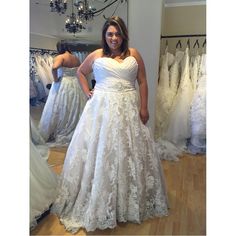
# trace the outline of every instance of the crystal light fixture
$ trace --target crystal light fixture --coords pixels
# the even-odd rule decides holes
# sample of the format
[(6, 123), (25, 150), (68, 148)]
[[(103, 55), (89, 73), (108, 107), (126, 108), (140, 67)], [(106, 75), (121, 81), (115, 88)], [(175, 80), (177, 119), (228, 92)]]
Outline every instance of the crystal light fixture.
[(72, 1), (72, 11), (71, 15), (67, 17), (65, 24), (65, 29), (66, 27), (67, 32), (71, 33), (75, 33), (74, 34), (78, 32), (81, 32), (84, 27), (83, 28), (82, 21), (78, 18), (77, 18), (75, 13), (74, 12), (74, 7), (73, 0)]
[[(95, 17), (100, 15), (103, 11), (117, 2), (118, 2), (116, 7), (115, 10), (112, 15), (114, 15), (114, 14), (116, 10), (120, 3), (127, 2), (127, 0), (114, 0), (109, 3), (105, 5), (105, 3), (109, 0), (104, 0), (104, 4), (105, 6), (98, 10), (92, 6), (91, 5), (88, 0), (76, 0), (75, 2), (72, 0), (72, 15), (68, 16), (65, 23), (65, 27), (68, 32), (73, 33), (80, 32), (84, 29), (86, 29), (83, 25), (83, 24), (93, 20), (94, 18)], [(56, 12), (60, 14), (60, 15), (65, 13), (67, 9), (67, 1), (65, 0), (50, 0), (50, 6), (51, 12)], [(74, 5), (77, 9), (77, 18), (75, 13), (74, 12)], [(107, 18), (104, 14), (103, 16), (106, 20)]]
[(78, 32), (81, 32), (84, 27), (82, 25), (82, 21), (77, 18), (76, 17), (75, 13), (71, 12), (73, 13), (67, 18), (65, 23), (65, 27), (67, 31), (67, 32), (71, 33), (75, 33), (74, 34)]
[(90, 21), (93, 20), (94, 16), (95, 12), (96, 14), (96, 9), (94, 8), (90, 5), (89, 4), (88, 0), (84, 0), (82, 1), (77, 1), (74, 5), (77, 7), (78, 13), (79, 18), (84, 22)]

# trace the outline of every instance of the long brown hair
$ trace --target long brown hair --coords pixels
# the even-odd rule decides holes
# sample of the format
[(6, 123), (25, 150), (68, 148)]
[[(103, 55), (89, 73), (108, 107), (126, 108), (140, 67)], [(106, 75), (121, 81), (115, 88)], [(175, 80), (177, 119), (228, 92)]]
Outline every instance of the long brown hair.
[(109, 26), (114, 26), (118, 28), (120, 32), (121, 36), (123, 40), (120, 48), (121, 50), (121, 58), (124, 59), (125, 57), (130, 55), (128, 44), (128, 39), (129, 41), (128, 35), (128, 31), (126, 26), (123, 20), (118, 16), (111, 16), (113, 17), (109, 17), (105, 23), (102, 30), (102, 41), (103, 55), (107, 56), (111, 56), (111, 54), (112, 54), (108, 45), (107, 46), (106, 37), (106, 32)]

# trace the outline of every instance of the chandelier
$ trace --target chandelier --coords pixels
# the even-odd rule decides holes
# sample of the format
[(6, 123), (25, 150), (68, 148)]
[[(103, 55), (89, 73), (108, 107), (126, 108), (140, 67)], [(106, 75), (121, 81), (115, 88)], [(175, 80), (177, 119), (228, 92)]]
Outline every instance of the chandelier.
[(74, 12), (74, 7), (73, 0), (72, 1), (72, 11), (71, 15), (68, 16), (65, 23), (65, 27), (67, 31), (67, 32), (71, 33), (75, 33), (74, 34), (78, 32), (81, 32), (84, 27), (83, 28), (82, 22), (79, 17), (76, 17), (76, 14)]
[(77, 18), (76, 17), (75, 13), (71, 12), (73, 13), (67, 18), (65, 23), (65, 27), (67, 31), (67, 32), (71, 33), (75, 33), (74, 34), (78, 32), (81, 32), (84, 28), (82, 24), (82, 21)]
[(83, 0), (85, 1), (77, 1), (74, 5), (77, 7), (78, 13), (79, 18), (86, 22), (88, 21), (93, 20), (94, 15), (96, 11), (97, 10), (90, 5), (89, 4), (88, 0)]
[[(118, 2), (118, 4), (122, 3), (126, 0), (112, 0), (106, 5), (102, 8), (97, 10), (97, 9), (92, 6), (89, 2), (89, 0), (76, 0), (75, 2), (72, 0), (72, 14), (66, 18), (65, 27), (67, 31), (67, 32), (72, 33), (80, 32), (84, 29), (86, 29), (83, 24), (93, 20), (96, 16), (100, 15), (104, 10), (117, 2)], [(51, 12), (55, 12), (61, 15), (65, 13), (67, 9), (67, 0), (50, 0), (50, 6)], [(77, 17), (74, 11), (74, 6), (76, 7), (77, 11)], [(104, 4), (109, 0), (104, 0)], [(115, 10), (112, 15), (114, 15), (115, 11), (117, 10)], [(102, 17), (106, 18), (104, 15)], [(116, 9), (117, 9), (118, 5), (117, 5)]]

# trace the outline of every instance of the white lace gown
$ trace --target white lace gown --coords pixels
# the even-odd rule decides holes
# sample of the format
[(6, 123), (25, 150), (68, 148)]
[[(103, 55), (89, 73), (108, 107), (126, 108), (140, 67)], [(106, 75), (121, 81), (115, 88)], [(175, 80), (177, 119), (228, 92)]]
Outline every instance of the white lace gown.
[(36, 146), (40, 154), (43, 159), (47, 160), (49, 155), (49, 148), (46, 144), (43, 138), (40, 134), (39, 131), (36, 126), (32, 118), (30, 116), (30, 131), (31, 139), (32, 143)]
[(174, 56), (170, 53), (166, 51), (164, 55), (162, 56), (161, 61), (160, 73), (157, 90), (156, 105), (156, 111), (155, 132), (155, 137), (156, 139), (162, 137), (164, 130), (165, 132), (166, 126), (166, 122), (168, 119), (169, 112), (172, 104), (171, 95), (170, 85), (169, 70), (169, 66), (173, 63), (174, 59)]
[(75, 233), (82, 227), (89, 231), (93, 231), (97, 228), (102, 229), (116, 227), (117, 223), (129, 221), (139, 223), (148, 218), (158, 216), (166, 216), (168, 212), (168, 205), (163, 174), (160, 159), (161, 155), (174, 154), (160, 143), (156, 144), (151, 136), (150, 131), (141, 121), (139, 114), (139, 97), (135, 87), (138, 65), (134, 57), (129, 56), (120, 63), (111, 58), (99, 58), (94, 61), (93, 68), (96, 84), (93, 96), (87, 103), (75, 131), (67, 152), (59, 186), (59, 194), (52, 208), (52, 212), (57, 214), (61, 222), (65, 225), (66, 229)]
[(43, 159), (40, 152), (35, 144), (30, 140), (30, 229), (34, 228), (37, 224), (37, 221), (44, 212), (47, 211), (56, 198), (57, 194), (56, 185), (57, 187), (57, 178), (56, 176), (49, 167), (46, 160)]
[(49, 91), (46, 87), (48, 83), (49, 84), (53, 82), (53, 80), (52, 73), (48, 73), (51, 72), (52, 64), (51, 67), (48, 63), (52, 60), (50, 58), (47, 64), (47, 59), (45, 55), (45, 57), (39, 54), (36, 54), (35, 57), (36, 62), (35, 65), (37, 73), (39, 76), (41, 82), (42, 82), (44, 89), (45, 92), (48, 97)]
[(190, 116), (190, 108), (193, 94), (193, 90), (192, 83), (190, 79), (189, 64), (189, 50), (190, 49), (186, 48), (184, 56), (181, 62), (182, 66), (182, 70), (180, 82), (177, 93), (170, 112), (168, 126), (167, 130), (164, 136), (165, 138), (175, 144), (179, 149), (183, 150), (187, 150), (187, 139), (191, 137)]
[(62, 68), (57, 72), (63, 76), (60, 82), (53, 83), (51, 88), (45, 105), (41, 116), (38, 128), (41, 135), (50, 147), (57, 146), (67, 146), (71, 139), (76, 126), (79, 120), (87, 99), (80, 86), (78, 80), (76, 76), (76, 68)]
[(200, 67), (198, 76), (198, 80), (196, 84), (196, 87), (195, 92), (193, 96), (192, 105), (190, 116), (191, 122), (191, 135), (190, 144), (188, 147), (189, 151), (190, 151), (195, 154), (198, 153), (205, 153), (206, 149), (206, 54), (203, 54), (200, 59), (198, 64), (200, 63), (199, 67)]

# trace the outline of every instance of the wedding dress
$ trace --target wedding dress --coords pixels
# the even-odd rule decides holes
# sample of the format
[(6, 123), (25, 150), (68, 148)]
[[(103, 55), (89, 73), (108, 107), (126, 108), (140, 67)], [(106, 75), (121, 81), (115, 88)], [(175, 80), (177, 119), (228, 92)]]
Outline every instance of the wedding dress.
[(192, 153), (196, 154), (197, 153), (205, 153), (206, 151), (206, 54), (202, 54), (200, 61), (198, 77), (198, 80), (196, 84), (196, 88), (193, 97), (190, 116), (191, 122), (191, 137), (190, 142), (188, 146), (188, 150)]
[(141, 121), (139, 113), (139, 97), (135, 87), (138, 65), (136, 60), (132, 55), (120, 62), (108, 57), (97, 58), (93, 64), (93, 71), (96, 82), (94, 93), (91, 99), (87, 102), (67, 151), (59, 186), (59, 194), (52, 208), (52, 212), (58, 215), (61, 222), (65, 225), (66, 229), (75, 233), (82, 227), (89, 231), (97, 229), (114, 228), (118, 222), (124, 222), (128, 221), (139, 223), (148, 218), (158, 216), (166, 216), (168, 212), (168, 204), (162, 168), (160, 160), (161, 156), (173, 155), (172, 150), (170, 150), (161, 143), (155, 143), (150, 131)]
[(172, 103), (171, 96), (170, 84), (169, 73), (169, 68), (173, 62), (174, 61), (174, 57), (171, 53), (167, 52), (167, 47), (165, 53), (161, 58), (160, 74), (159, 78), (157, 90), (156, 103), (156, 111), (155, 132), (155, 137), (156, 139), (162, 137), (164, 131), (165, 131), (166, 127), (166, 123)]
[(30, 140), (30, 228), (32, 229), (37, 225), (37, 221), (45, 211), (49, 210), (50, 205), (53, 203), (57, 195), (56, 189), (57, 183), (57, 178), (41, 155), (36, 145)]
[(49, 75), (49, 67), (45, 60), (43, 56), (39, 54), (36, 54), (35, 57), (35, 66), (37, 73), (39, 76), (41, 82), (42, 82), (44, 89), (45, 92), (48, 97), (49, 91), (46, 86), (51, 83), (52, 83), (53, 79), (51, 75)]
[(170, 112), (167, 131), (164, 136), (165, 138), (175, 144), (178, 148), (182, 150), (186, 150), (187, 146), (187, 139), (191, 137), (190, 118), (189, 116), (190, 112), (190, 108), (193, 94), (193, 90), (192, 83), (190, 79), (189, 64), (189, 48), (186, 48), (184, 56), (181, 62), (181, 77), (176, 97), (175, 98)]
[(34, 145), (36, 145), (37, 148), (40, 154), (43, 159), (47, 160), (49, 155), (49, 148), (46, 144), (44, 140), (36, 126), (35, 123), (31, 117), (30, 118), (30, 130), (31, 140)]
[(61, 81), (52, 84), (46, 103), (43, 110), (39, 124), (39, 129), (40, 133), (49, 146), (64, 146), (68, 145), (72, 137), (75, 128), (79, 120), (81, 114), (86, 103), (87, 99), (80, 86), (78, 80), (76, 76), (76, 68), (59, 68), (58, 73), (58, 77), (62, 77)]

